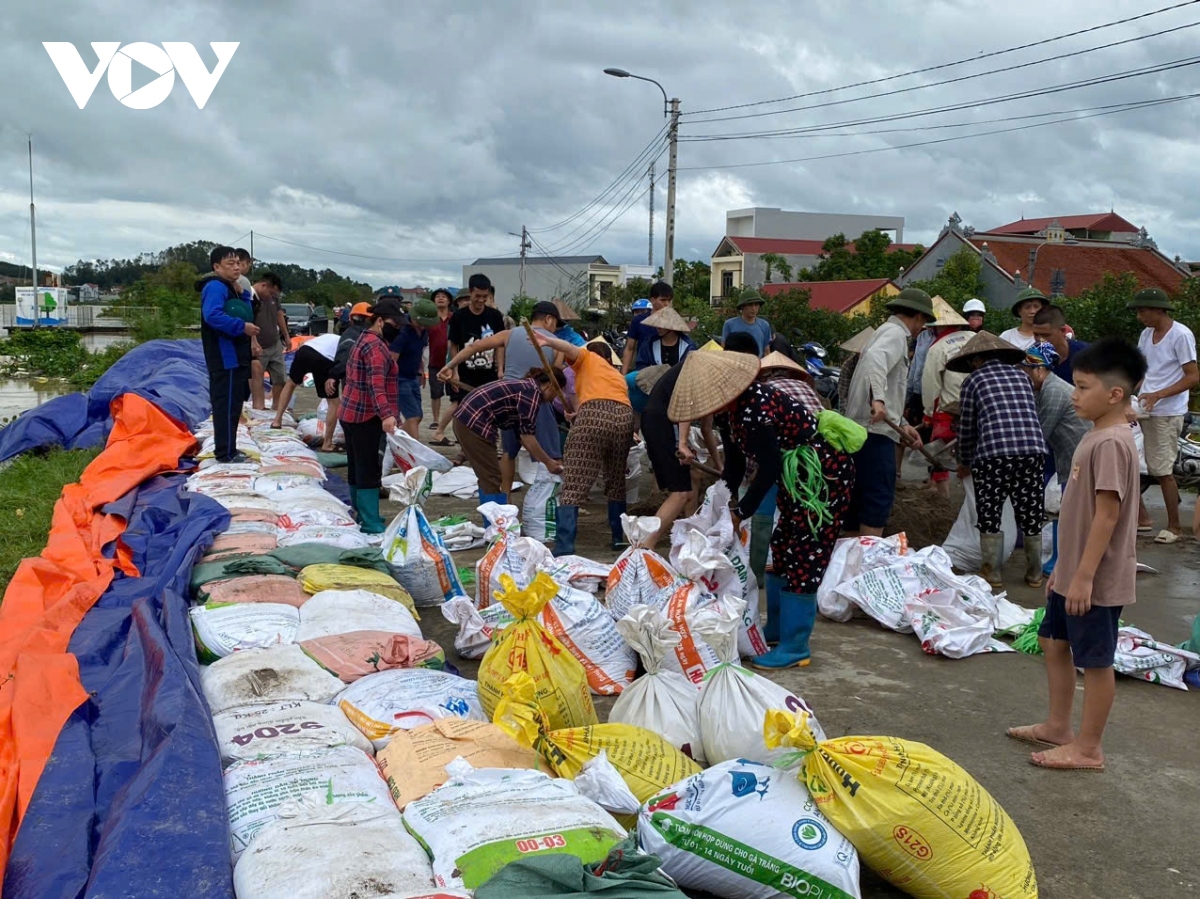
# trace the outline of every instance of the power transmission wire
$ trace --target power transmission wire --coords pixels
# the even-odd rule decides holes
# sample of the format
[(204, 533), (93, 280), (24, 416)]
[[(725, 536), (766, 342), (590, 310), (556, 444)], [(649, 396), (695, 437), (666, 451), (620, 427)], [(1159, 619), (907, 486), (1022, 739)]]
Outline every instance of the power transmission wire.
[(1083, 115), (1065, 117), (1060, 119), (1034, 123), (1002, 129), (997, 129), (912, 143), (790, 159), (713, 165), (680, 167), (679, 171), (692, 171), (752, 167), (815, 161), (862, 155), (934, 145), (985, 136), (1023, 131), (1055, 124), (1070, 122), (1110, 115), (1138, 109), (1184, 101), (1200, 97), (1200, 92), (1157, 100), (1145, 101), (1139, 104)]
[(835, 93), (844, 90), (881, 84), (907, 77), (953, 67), (1053, 43), (1067, 39), (1140, 20), (1195, 4), (1200, 0), (1187, 0), (1166, 7), (1028, 43), (957, 60), (916, 69), (874, 79), (768, 100), (762, 100), (726, 106), (695, 110), (682, 114), (689, 117), (704, 114), (778, 103)]
[[(905, 133), (931, 131), (1051, 117), (1138, 106), (1163, 100), (1176, 98), (1151, 98), (1147, 100), (1141, 100), (1079, 108), (1063, 109), (993, 118), (895, 128), (885, 128), (854, 131), (831, 131), (791, 133), (763, 133), (760, 138), (808, 139), (834, 137), (853, 137), (883, 134)], [(681, 142), (686, 141), (704, 142), (716, 139), (715, 136), (700, 135), (689, 138), (680, 138)]]
[[(611, 214), (613, 210), (624, 204), (630, 194), (642, 183), (641, 176), (627, 178), (623, 193), (616, 197), (605, 207), (599, 207), (582, 222), (556, 242), (550, 242), (555, 253), (562, 254), (565, 248), (579, 243), (599, 225), (603, 223)], [(654, 157), (655, 163), (662, 156), (666, 148), (665, 144), (660, 147), (658, 156)], [(582, 236), (576, 236), (580, 231), (584, 231)]]
[[(339, 256), (371, 260), (416, 264), (427, 263), (469, 263), (476, 257), (462, 257), (450, 259), (412, 259), (378, 256), (346, 252), (308, 245), (276, 237), (255, 230), (255, 236), (296, 247)], [(491, 257), (495, 258), (517, 258), (515, 257)]]
[(639, 205), (642, 199), (646, 196), (650, 189), (648, 185), (639, 192), (630, 198), (629, 202), (614, 215), (612, 219), (585, 244), (572, 251), (581, 254), (592, 247), (603, 235), (635, 206)]
[[(1200, 56), (1192, 56), (1131, 70), (1007, 94), (940, 106), (840, 122), (820, 124), (790, 129), (779, 129), (757, 132), (741, 132), (703, 136), (703, 140), (723, 140), (765, 137), (818, 132), (841, 127), (865, 125), (896, 121), (964, 110), (1070, 91), (1188, 67), (1200, 63)], [(701, 136), (694, 136), (691, 140), (699, 140)]]
[[(598, 236), (606, 232), (616, 220), (625, 214), (632, 205), (649, 191), (649, 186), (645, 187), (636, 197), (630, 198), (642, 182), (640, 177), (631, 180), (625, 193), (609, 207), (608, 212), (577, 238), (559, 243), (552, 248), (552, 255), (568, 255), (578, 252), (581, 247), (590, 246)], [(656, 158), (655, 163), (662, 156), (667, 148), (663, 147)]]
[(645, 168), (647, 163), (643, 163), (644, 159), (665, 141), (665, 136), (670, 124), (663, 126), (645, 147), (641, 150), (637, 156), (603, 191), (583, 207), (565, 219), (553, 225), (537, 228), (527, 228), (529, 232), (542, 233), (556, 230), (570, 223), (603, 201), (611, 193), (619, 188), (633, 172), (638, 172), (637, 177), (641, 177), (640, 170)]

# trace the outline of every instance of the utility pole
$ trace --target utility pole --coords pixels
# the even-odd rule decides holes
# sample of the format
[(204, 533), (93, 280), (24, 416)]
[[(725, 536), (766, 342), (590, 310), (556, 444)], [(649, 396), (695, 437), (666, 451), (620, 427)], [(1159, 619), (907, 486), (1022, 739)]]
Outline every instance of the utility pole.
[(648, 259), (647, 265), (652, 269), (653, 265), (654, 219), (655, 191), (655, 161), (652, 161), (649, 168), (649, 226)]
[(523, 225), (522, 228), (520, 248), (519, 292), (521, 298), (525, 298), (525, 268), (527, 251), (531, 246), (528, 237), (527, 227)]
[(36, 252), (36, 232), (32, 157), (32, 137), (30, 133), (28, 141), (30, 183), (30, 204), (32, 263), (32, 280), (34, 300), (34, 327), (38, 328), (40, 324), (40, 317), (38, 291), (38, 274)]
[(664, 279), (667, 284), (673, 284), (676, 190), (678, 128), (680, 113), (680, 102), (678, 97), (670, 100), (668, 192), (667, 198), (665, 256), (664, 263)]

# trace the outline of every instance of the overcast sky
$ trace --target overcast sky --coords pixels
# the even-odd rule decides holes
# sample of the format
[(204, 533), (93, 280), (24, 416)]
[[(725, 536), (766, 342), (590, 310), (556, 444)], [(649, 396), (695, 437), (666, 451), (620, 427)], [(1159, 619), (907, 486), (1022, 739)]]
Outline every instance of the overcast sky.
[[(195, 239), (235, 241), (253, 229), (259, 258), (339, 270), (376, 284), (459, 283), (462, 264), (478, 256), (516, 255), (521, 225), (542, 230), (571, 218), (616, 180), (663, 127), (662, 96), (653, 84), (603, 75), (612, 65), (654, 78), (682, 102), (676, 257), (708, 260), (724, 231), (724, 210), (757, 204), (797, 210), (904, 215), (907, 240), (930, 242), (953, 211), (980, 230), (1018, 218), (1115, 210), (1148, 230), (1165, 252), (1200, 259), (1198, 99), (1057, 123), (1071, 111), (1200, 93), (1200, 65), (1058, 93), (884, 123), (839, 125), (830, 134), (696, 142), (686, 138), (847, 123), (984, 100), (1195, 57), (1200, 26), (950, 85), (939, 82), (1200, 22), (1199, 3), (1041, 46), (871, 85), (785, 102), (688, 116), (696, 111), (821, 91), (986, 54), (1171, 5), (1108, 0), (1079, 3), (907, 0), (849, 5), (697, 0), (613, 4), (542, 2), (197, 2), (8, 0), (0, 21), (0, 260), (29, 262), (27, 132), (33, 131), (39, 265), (58, 269), (80, 258), (126, 257)], [(136, 111), (120, 104), (103, 78), (83, 111), (77, 107), (41, 42), (73, 41), (90, 69), (97, 63), (89, 41), (193, 42), (210, 68), (217, 61), (208, 41), (241, 42), (203, 111), (177, 76), (172, 94), (156, 108)], [(534, 232), (540, 245), (556, 251), (603, 254), (610, 263), (646, 263), (648, 198), (645, 178), (620, 182), (605, 200), (557, 229)], [(872, 150), (1046, 121), (1045, 127), (931, 145), (802, 162), (730, 168), (724, 166)], [(924, 84), (932, 86), (873, 99), (729, 121), (710, 120), (880, 94)], [(662, 264), (666, 152), (660, 158), (654, 264)], [(134, 89), (153, 79), (135, 63)]]

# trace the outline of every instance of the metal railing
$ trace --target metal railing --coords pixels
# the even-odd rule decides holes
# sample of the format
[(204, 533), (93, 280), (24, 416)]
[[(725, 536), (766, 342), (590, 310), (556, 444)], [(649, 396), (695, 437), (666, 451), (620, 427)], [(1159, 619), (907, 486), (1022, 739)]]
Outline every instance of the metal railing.
[[(60, 323), (54, 326), (80, 330), (100, 329), (115, 330), (125, 330), (127, 326), (122, 316), (133, 314), (155, 316), (159, 313), (156, 307), (88, 305), (70, 305), (67, 310), (67, 318), (65, 323)], [(29, 327), (25, 324), (17, 325), (16, 305), (3, 303), (0, 307), (0, 327), (8, 329)]]

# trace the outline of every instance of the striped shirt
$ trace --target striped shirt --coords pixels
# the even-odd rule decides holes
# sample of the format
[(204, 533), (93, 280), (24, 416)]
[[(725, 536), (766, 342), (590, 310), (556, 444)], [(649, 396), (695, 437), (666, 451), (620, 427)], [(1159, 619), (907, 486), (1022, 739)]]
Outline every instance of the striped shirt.
[(539, 408), (543, 400), (540, 385), (533, 379), (509, 379), (489, 383), (474, 389), (462, 401), (454, 414), (455, 419), (487, 441), (495, 441), (498, 430), (514, 430), (521, 435), (535, 435)]
[(398, 417), (398, 369), (386, 342), (374, 332), (366, 331), (354, 345), (346, 365), (346, 384), (337, 414), (341, 421), (353, 424), (368, 421), (373, 418)]
[(1048, 450), (1042, 431), (1033, 390), (1028, 377), (1016, 367), (992, 359), (968, 376), (963, 384), (960, 397), (959, 457), (963, 465), (969, 466), (977, 459), (1045, 454)]

